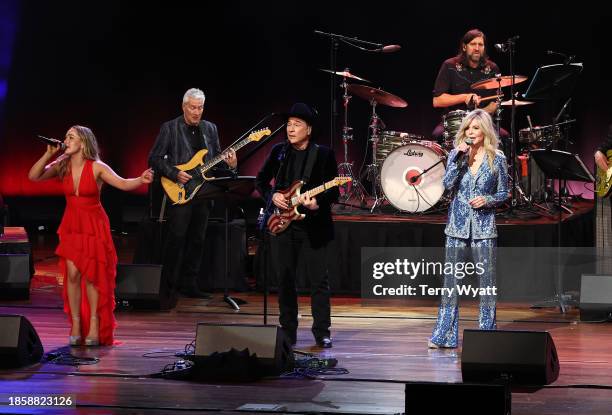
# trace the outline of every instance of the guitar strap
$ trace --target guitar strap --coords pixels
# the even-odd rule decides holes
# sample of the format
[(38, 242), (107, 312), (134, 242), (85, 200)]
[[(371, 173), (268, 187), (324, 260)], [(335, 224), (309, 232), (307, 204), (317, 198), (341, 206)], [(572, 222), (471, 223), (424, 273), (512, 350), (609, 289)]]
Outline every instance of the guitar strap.
[(309, 148), (309, 153), (308, 153), (302, 177), (302, 181), (306, 184), (309, 182), (313, 167), (316, 161), (318, 152), (318, 144), (312, 144)]

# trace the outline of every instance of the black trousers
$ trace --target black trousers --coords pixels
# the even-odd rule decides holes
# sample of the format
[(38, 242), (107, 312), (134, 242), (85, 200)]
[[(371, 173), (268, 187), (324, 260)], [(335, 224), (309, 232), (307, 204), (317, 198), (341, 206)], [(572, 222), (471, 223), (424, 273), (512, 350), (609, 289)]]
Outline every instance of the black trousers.
[(276, 272), (279, 286), (279, 294), (280, 324), (294, 344), (296, 340), (298, 321), (298, 307), (296, 281), (298, 266), (303, 266), (310, 282), (311, 294), (311, 310), (313, 318), (312, 332), (316, 340), (330, 335), (331, 317), (330, 302), (330, 291), (328, 273), (329, 252), (327, 243), (320, 246), (312, 247), (305, 229), (292, 225), (288, 229), (279, 235), (270, 237), (271, 259)]
[(166, 223), (167, 230), (162, 254), (163, 278), (168, 285), (169, 292), (174, 294), (179, 289), (189, 289), (197, 287), (200, 267), (204, 250), (204, 244), (210, 208), (210, 201), (203, 199), (195, 199), (183, 205), (171, 205), (168, 209), (168, 219)]

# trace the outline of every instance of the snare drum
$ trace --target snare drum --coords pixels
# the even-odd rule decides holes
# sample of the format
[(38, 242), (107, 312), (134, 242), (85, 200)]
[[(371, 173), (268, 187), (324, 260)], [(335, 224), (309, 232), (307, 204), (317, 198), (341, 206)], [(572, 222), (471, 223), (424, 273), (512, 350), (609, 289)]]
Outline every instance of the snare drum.
[[(410, 212), (422, 212), (434, 206), (440, 200), (445, 190), (442, 182), (445, 172), (445, 162), (447, 153), (438, 143), (427, 141), (416, 141), (399, 147), (392, 151), (384, 161), (381, 171), (381, 186), (387, 199), (393, 206), (401, 211)], [(425, 170), (432, 168), (423, 174)]]
[(443, 142), (444, 147), (449, 150), (454, 147), (454, 141), (457, 134), (459, 130), (461, 123), (468, 113), (468, 111), (462, 110), (455, 110), (449, 112), (443, 116), (444, 137)]

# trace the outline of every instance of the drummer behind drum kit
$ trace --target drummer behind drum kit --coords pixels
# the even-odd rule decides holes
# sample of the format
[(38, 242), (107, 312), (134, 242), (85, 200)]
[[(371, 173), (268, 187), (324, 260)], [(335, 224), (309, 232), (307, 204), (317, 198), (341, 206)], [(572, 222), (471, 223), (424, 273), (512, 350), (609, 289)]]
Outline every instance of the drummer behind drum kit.
[[(443, 116), (444, 138), (441, 144), (420, 135), (403, 132), (384, 130), (384, 124), (376, 112), (377, 104), (401, 109), (409, 104), (401, 98), (383, 90), (356, 83), (349, 84), (348, 80), (370, 81), (352, 74), (347, 67), (344, 71), (335, 72), (325, 69), (320, 70), (342, 77), (344, 120), (342, 137), (344, 146), (344, 161), (338, 165), (339, 174), (353, 178), (352, 182), (341, 188), (341, 202), (350, 205), (349, 201), (358, 200), (362, 208), (366, 206), (367, 192), (354, 173), (352, 167), (353, 163), (348, 160), (348, 143), (353, 140), (352, 129), (348, 124), (348, 103), (352, 97), (349, 93), (368, 101), (371, 106), (371, 113), (369, 125), (369, 140), (372, 151), (372, 162), (367, 167), (367, 178), (372, 184), (372, 199), (371, 211), (381, 207), (385, 200), (398, 210), (402, 212), (414, 213), (427, 211), (443, 200), (444, 191), (443, 180), (447, 156), (452, 148), (461, 123), (469, 112), (464, 110), (451, 111)], [(520, 142), (529, 149), (540, 148), (550, 146), (559, 140), (563, 126), (576, 120), (570, 120), (553, 126), (531, 127), (519, 131)], [(475, 89), (497, 89), (497, 94), (481, 98), (481, 102), (494, 99), (499, 103), (496, 115), (496, 128), (499, 136), (501, 107), (512, 106), (512, 100), (503, 101), (502, 88), (511, 85), (511, 76), (498, 76), (475, 83), (471, 87)], [(514, 106), (530, 105), (534, 102), (514, 99)], [(524, 82), (528, 77), (516, 75), (514, 83)], [(535, 166), (532, 162), (529, 169), (530, 175)], [(520, 158), (529, 158), (523, 154)], [(522, 175), (527, 175), (523, 169)], [(532, 190), (530, 185), (529, 196)]]

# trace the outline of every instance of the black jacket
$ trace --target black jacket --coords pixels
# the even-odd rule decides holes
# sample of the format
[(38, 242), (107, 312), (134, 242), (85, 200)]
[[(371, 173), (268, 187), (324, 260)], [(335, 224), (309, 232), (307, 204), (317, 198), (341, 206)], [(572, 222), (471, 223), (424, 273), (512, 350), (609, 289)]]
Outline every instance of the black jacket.
[[(331, 211), (331, 205), (337, 201), (339, 197), (338, 187), (333, 187), (315, 197), (320, 208), (312, 211), (301, 206), (298, 210), (306, 214), (306, 218), (302, 222), (309, 235), (310, 242), (315, 246), (333, 239), (333, 225)], [(303, 186), (302, 191), (309, 190), (335, 178), (338, 174), (335, 156), (332, 150), (327, 147), (319, 145), (317, 151), (317, 157), (312, 169), (309, 182)], [(279, 156), (286, 146), (286, 141), (274, 146), (256, 178), (256, 185), (257, 189), (267, 202), (271, 197), (273, 191), (272, 180), (277, 176), (281, 163)], [(284, 181), (282, 171), (276, 190), (284, 190), (292, 184)], [(285, 164), (283, 170), (291, 168)]]
[[(193, 157), (195, 153), (190, 144), (188, 127), (182, 115), (161, 125), (161, 128), (154, 145), (149, 155), (149, 165), (158, 173), (176, 182), (179, 170), (174, 166), (188, 162)], [(204, 138), (201, 148), (207, 148), (206, 160), (210, 160), (221, 152), (218, 133), (216, 125), (208, 121), (201, 120), (199, 126)], [(229, 168), (223, 161), (219, 165), (220, 170)]]

